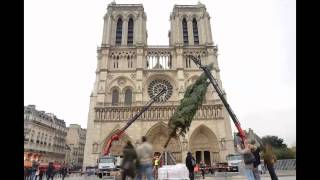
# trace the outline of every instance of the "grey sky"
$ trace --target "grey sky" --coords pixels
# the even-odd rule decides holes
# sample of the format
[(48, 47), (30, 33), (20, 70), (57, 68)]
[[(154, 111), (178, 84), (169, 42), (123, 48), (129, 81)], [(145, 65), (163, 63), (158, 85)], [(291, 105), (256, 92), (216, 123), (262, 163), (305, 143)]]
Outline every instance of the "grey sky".
[[(223, 86), (227, 94), (228, 101), (241, 123), (242, 127), (246, 129), (250, 127), (260, 135), (277, 135), (285, 140), (288, 145), (296, 144), (296, 83), (295, 78), (296, 70), (296, 47), (295, 0), (201, 0), (201, 3), (205, 4), (210, 15), (214, 42), (219, 46), (219, 54), (218, 58)], [(24, 105), (35, 104), (37, 109), (53, 113), (65, 120), (67, 124), (76, 123), (86, 128), (89, 104), (89, 96), (92, 90), (95, 78), (96, 60), (96, 49), (100, 44), (102, 39), (103, 19), (107, 6), (112, 0), (26, 0), (25, 5), (25, 20)], [(135, 0), (125, 1), (116, 0), (116, 3), (143, 3), (147, 18), (148, 45), (168, 45), (169, 17), (174, 4), (196, 4), (198, 0), (172, 0), (150, 1)]]

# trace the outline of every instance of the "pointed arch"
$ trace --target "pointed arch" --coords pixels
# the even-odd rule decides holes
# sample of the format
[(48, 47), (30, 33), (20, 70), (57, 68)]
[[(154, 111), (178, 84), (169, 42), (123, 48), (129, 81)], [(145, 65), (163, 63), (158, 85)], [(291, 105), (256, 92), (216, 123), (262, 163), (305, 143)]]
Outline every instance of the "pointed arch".
[(119, 89), (117, 88), (113, 88), (112, 93), (112, 105), (117, 105), (119, 102)]
[[(130, 137), (124, 132), (118, 141), (113, 141), (110, 151), (111, 154), (115, 156), (122, 156), (123, 151), (123, 147), (124, 147), (127, 141), (131, 141), (133, 145), (133, 143), (134, 143)], [(100, 153), (103, 153), (104, 148), (106, 148), (108, 142), (114, 134), (120, 131), (121, 130), (118, 129), (114, 130), (105, 138), (101, 144), (102, 144), (100, 151)]]
[(197, 162), (204, 160), (206, 164), (210, 164), (213, 162), (219, 162), (220, 160), (219, 151), (219, 145), (218, 140), (214, 132), (209, 128), (205, 125), (203, 124), (194, 129), (189, 139), (190, 150), (195, 156)]
[[(158, 122), (150, 128), (146, 134), (147, 139), (153, 146), (154, 153), (162, 153), (164, 150), (163, 145), (164, 147), (165, 142), (167, 139), (169, 135), (168, 130), (168, 125), (163, 122)], [(169, 149), (177, 162), (182, 162), (182, 153), (181, 155), (182, 148), (181, 143), (179, 138), (172, 138), (170, 141), (168, 146), (167, 149)]]

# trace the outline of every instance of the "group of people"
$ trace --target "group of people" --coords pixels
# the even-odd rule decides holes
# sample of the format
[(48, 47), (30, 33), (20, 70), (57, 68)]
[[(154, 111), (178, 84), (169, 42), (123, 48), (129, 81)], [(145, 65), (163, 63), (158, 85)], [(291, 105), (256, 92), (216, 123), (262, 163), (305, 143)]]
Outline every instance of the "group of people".
[[(261, 145), (261, 147), (254, 145), (256, 144), (255, 140), (253, 140), (249, 143), (247, 138), (244, 142), (244, 148), (243, 146), (242, 148), (240, 144), (237, 145), (238, 152), (243, 155), (243, 158), (245, 166), (245, 174), (248, 180), (260, 180), (260, 173), (258, 167), (259, 166), (261, 162), (260, 155), (261, 149), (263, 153), (263, 155), (264, 163), (267, 168), (269, 173), (272, 180), (278, 180), (277, 176), (274, 169), (274, 164), (275, 164), (277, 160), (275, 155), (270, 144), (266, 144), (266, 146)], [(193, 157), (191, 151), (187, 153), (186, 161), (186, 165), (189, 171), (189, 176), (190, 180), (194, 180), (194, 170), (197, 165), (196, 162), (195, 158)], [(203, 161), (201, 161), (200, 166), (200, 167), (201, 172), (203, 180), (205, 177), (205, 165)]]
[(272, 147), (269, 143), (264, 146), (262, 145), (259, 147), (254, 144), (256, 144), (255, 140), (251, 140), (250, 144), (248, 139), (245, 139), (244, 142), (244, 148), (243, 146), (242, 148), (240, 144), (237, 145), (238, 152), (243, 155), (243, 158), (245, 166), (245, 176), (246, 174), (248, 180), (260, 180), (260, 173), (258, 169), (258, 167), (261, 161), (260, 160), (260, 153), (262, 149), (263, 154), (264, 164), (267, 168), (269, 173), (272, 180), (278, 180), (277, 176), (274, 169), (274, 164), (276, 163), (277, 159), (274, 153), (273, 152)]
[(30, 168), (24, 168), (24, 179), (27, 180), (43, 180), (41, 179), (47, 180), (51, 179), (52, 180), (56, 174), (59, 174), (61, 176), (62, 180), (66, 177), (67, 173), (67, 168), (64, 166), (57, 170), (54, 168), (53, 163), (49, 163), (48, 167), (47, 169), (43, 168), (41, 168), (36, 164), (32, 164), (34, 165)]
[(135, 149), (131, 141), (127, 141), (126, 145), (124, 146), (123, 153), (123, 159), (121, 165), (122, 172), (121, 173), (122, 180), (124, 180), (128, 177), (132, 178), (133, 180), (135, 176), (137, 180), (141, 180), (142, 176), (146, 176), (147, 180), (152, 180), (154, 179), (153, 174), (154, 169), (153, 168), (153, 162), (157, 162), (157, 166), (154, 167), (158, 168), (159, 162), (160, 161), (153, 161), (153, 149), (152, 145), (148, 142), (146, 137), (144, 135), (141, 140), (141, 142)]

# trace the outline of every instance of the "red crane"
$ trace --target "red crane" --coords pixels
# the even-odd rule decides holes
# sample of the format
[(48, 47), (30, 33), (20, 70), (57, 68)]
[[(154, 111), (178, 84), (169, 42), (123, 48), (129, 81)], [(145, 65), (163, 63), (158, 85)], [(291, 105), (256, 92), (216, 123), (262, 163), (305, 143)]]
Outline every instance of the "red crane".
[(142, 113), (149, 109), (149, 108), (153, 103), (157, 101), (158, 98), (162, 95), (167, 92), (167, 89), (165, 88), (163, 88), (156, 96), (152, 97), (150, 101), (145, 105), (143, 107), (140, 112), (138, 112), (135, 116), (131, 118), (123, 128), (121, 128), (121, 130), (117, 132), (113, 135), (112, 136), (108, 141), (108, 142), (103, 151), (103, 155), (109, 155), (111, 147), (112, 147), (112, 142), (120, 139), (124, 132), (136, 119), (140, 117)]

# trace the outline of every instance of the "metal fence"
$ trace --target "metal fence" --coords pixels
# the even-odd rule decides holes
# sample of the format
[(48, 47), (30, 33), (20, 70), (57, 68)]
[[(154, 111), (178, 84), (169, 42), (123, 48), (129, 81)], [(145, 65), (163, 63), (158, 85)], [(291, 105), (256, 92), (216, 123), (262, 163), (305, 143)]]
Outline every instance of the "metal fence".
[(277, 170), (295, 170), (296, 168), (296, 159), (285, 159), (283, 160), (277, 160), (277, 161), (274, 165), (274, 169)]

